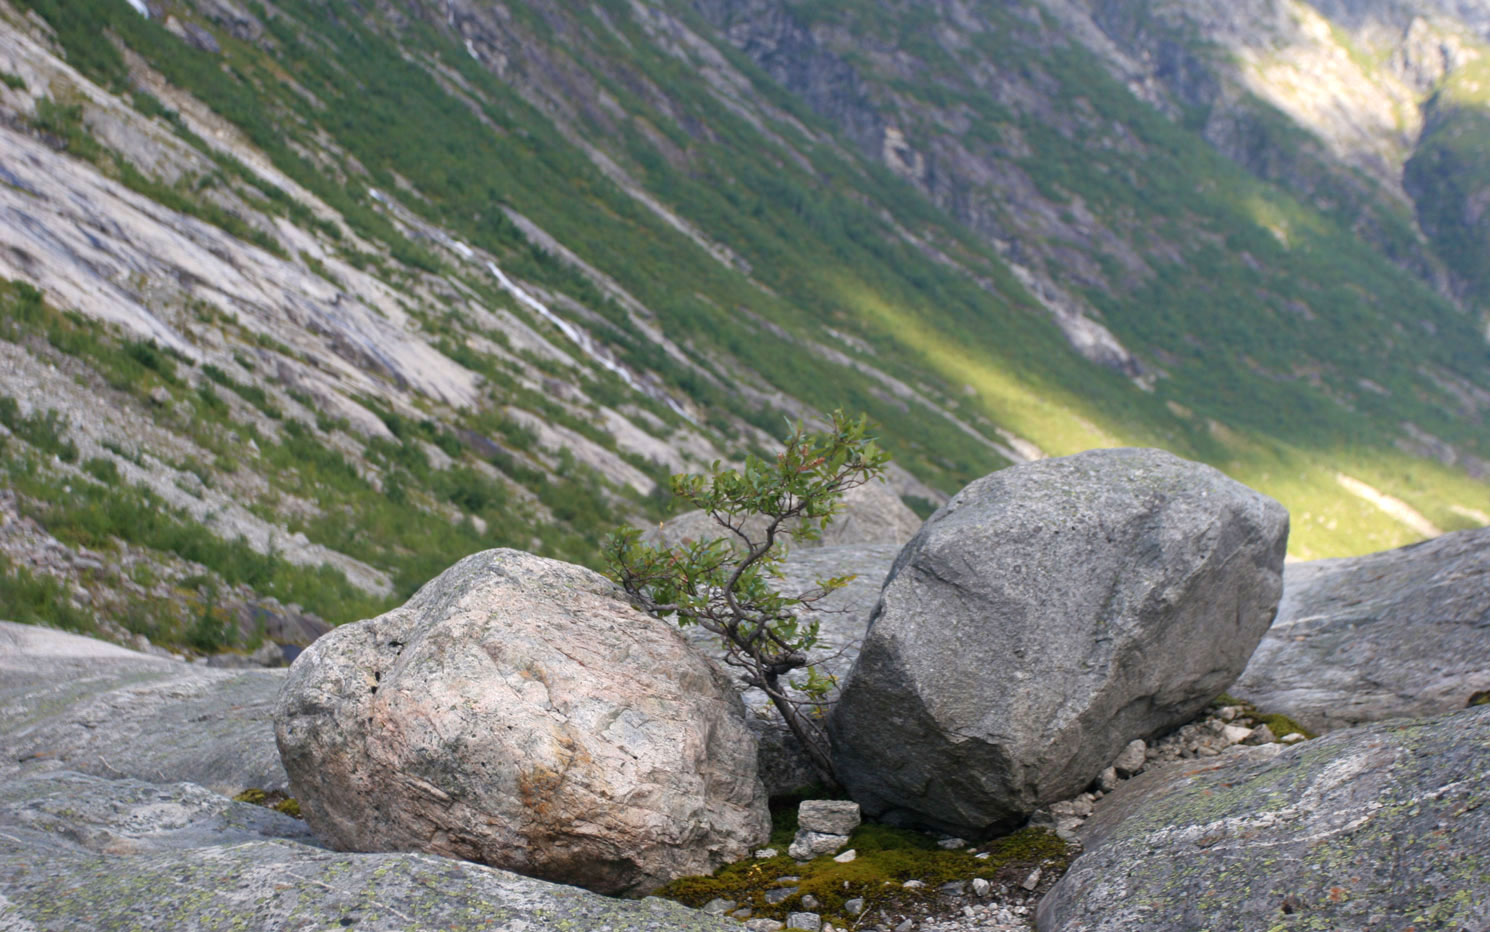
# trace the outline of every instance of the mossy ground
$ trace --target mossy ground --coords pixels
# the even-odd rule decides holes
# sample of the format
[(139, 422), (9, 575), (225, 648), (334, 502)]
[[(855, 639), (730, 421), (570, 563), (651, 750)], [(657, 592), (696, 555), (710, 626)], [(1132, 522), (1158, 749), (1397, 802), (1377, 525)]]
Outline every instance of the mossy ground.
[(245, 790), (233, 797), (235, 801), (264, 806), (297, 819), (302, 819), (299, 801), (278, 790), (264, 790), (256, 788), (251, 788)]
[(1313, 738), (1318, 736), (1317, 732), (1301, 724), (1291, 717), (1282, 714), (1263, 712), (1247, 701), (1234, 698), (1226, 694), (1222, 694), (1211, 703), (1211, 708), (1230, 706), (1238, 706), (1241, 710), (1240, 717), (1249, 719), (1256, 725), (1265, 724), (1278, 740), (1291, 733), (1298, 733), (1307, 738)]
[[(770, 845), (779, 851), (777, 857), (745, 860), (724, 866), (712, 875), (678, 879), (656, 894), (696, 908), (718, 898), (734, 901), (736, 909), (749, 908), (754, 916), (785, 920), (790, 912), (805, 910), (800, 899), (809, 894), (817, 898), (822, 919), (838, 928), (850, 928), (856, 918), (844, 909), (846, 901), (862, 897), (866, 910), (902, 912), (939, 910), (944, 884), (965, 883), (977, 877), (1015, 887), (1039, 866), (1060, 874), (1069, 860), (1067, 845), (1050, 831), (1032, 828), (969, 847), (952, 850), (941, 849), (936, 838), (921, 832), (868, 823), (855, 830), (847, 847), (857, 851), (855, 860), (840, 864), (830, 855), (799, 863), (784, 852), (794, 834), (798, 800), (773, 802), (773, 832)], [(767, 892), (794, 886), (796, 892), (774, 904), (765, 902)], [(913, 879), (924, 886), (914, 889), (902, 886)]]

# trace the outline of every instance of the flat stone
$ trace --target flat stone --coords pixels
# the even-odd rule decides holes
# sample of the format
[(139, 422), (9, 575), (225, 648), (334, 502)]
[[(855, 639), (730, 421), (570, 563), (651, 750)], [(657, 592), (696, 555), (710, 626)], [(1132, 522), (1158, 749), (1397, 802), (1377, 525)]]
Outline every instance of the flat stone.
[(1319, 733), (1354, 724), (1394, 717), (1423, 716), (1464, 707), (1472, 693), (1489, 689), (1489, 528), (1449, 533), (1422, 543), (1358, 557), (1307, 562), (1287, 566), (1284, 592), (1276, 619), (1230, 692), (1265, 711), (1286, 714)]
[(856, 859), (857, 853), (855, 849), (850, 849), (834, 856), (833, 861), (841, 863), (847, 863)]
[(272, 710), (287, 673), (283, 670), (217, 670), (141, 653), (95, 639), (41, 627), (0, 621), (0, 746), (0, 783), (24, 773), (63, 769), (110, 778), (130, 777), (155, 782), (189, 781), (229, 796), (248, 788), (284, 791), (289, 784), (275, 744)]
[(1081, 838), (1083, 851), (1039, 905), (1039, 932), (1196, 932), (1203, 929), (1371, 929), (1438, 928), (1478, 932), (1489, 926), (1489, 710), (1481, 707), (1423, 719), (1382, 722), (1342, 730), (1288, 747), (1265, 746), (1204, 762), (1187, 762), (1158, 768), (1131, 780), (1103, 801)]
[(804, 800), (799, 804), (798, 821), (799, 828), (811, 832), (833, 835), (849, 835), (860, 825), (860, 809), (858, 803), (846, 800)]
[(630, 932), (740, 932), (740, 924), (657, 898), (615, 899), (463, 861), (415, 853), (338, 853), (315, 845), (306, 824), (263, 807), (240, 803), (190, 783), (156, 784), (130, 778), (107, 779), (69, 771), (51, 771), (0, 781), (0, 927), (19, 930), (130, 930), (136, 932), (254, 929), (343, 929), (354, 916), (359, 930), (390, 932), (413, 929), (503, 929), (507, 932), (555, 932), (564, 928)]
[(1235, 725), (1225, 725), (1222, 732), (1223, 738), (1231, 744), (1238, 744), (1249, 738), (1253, 733), (1253, 729)]
[(864, 898), (860, 897), (856, 897), (846, 900), (844, 906), (845, 910), (849, 915), (857, 917), (864, 910), (865, 904)]
[(814, 912), (791, 912), (786, 921), (786, 929), (807, 930), (811, 932), (819, 932), (822, 923), (820, 915)]

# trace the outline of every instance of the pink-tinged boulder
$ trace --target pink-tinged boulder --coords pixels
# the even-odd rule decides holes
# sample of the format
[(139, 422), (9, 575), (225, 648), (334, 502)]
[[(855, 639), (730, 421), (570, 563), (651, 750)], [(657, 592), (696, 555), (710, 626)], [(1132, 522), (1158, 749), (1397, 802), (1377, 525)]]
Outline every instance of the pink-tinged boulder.
[(295, 797), (316, 835), (336, 849), (363, 851), (425, 850), (607, 893), (645, 893), (679, 876), (707, 873), (763, 844), (770, 832), (766, 796), (756, 773), (756, 744), (742, 722), (739, 701), (723, 676), (670, 625), (636, 611), (617, 587), (590, 570), (516, 551), (494, 550), (469, 556), (426, 585), (405, 605), (376, 618), (335, 629), (297, 658), (277, 704), (276, 737)]

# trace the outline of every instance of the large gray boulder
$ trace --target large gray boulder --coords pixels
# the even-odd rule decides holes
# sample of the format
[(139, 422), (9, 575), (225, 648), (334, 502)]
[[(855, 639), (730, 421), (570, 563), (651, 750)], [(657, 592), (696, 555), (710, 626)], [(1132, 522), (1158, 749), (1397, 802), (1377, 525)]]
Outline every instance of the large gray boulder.
[(407, 604), (376, 618), (342, 627), (320, 639), (294, 662), (276, 712), (276, 735), (294, 794), (317, 835), (336, 849), (363, 851), (419, 850), (483, 863), (609, 893), (646, 892), (682, 875), (704, 874), (762, 844), (769, 835), (769, 812), (756, 771), (755, 742), (742, 722), (739, 703), (724, 677), (671, 626), (634, 610), (620, 589), (590, 570), (516, 551), (494, 549), (465, 558), (425, 586)]
[(1188, 721), (1237, 677), (1276, 612), (1288, 522), (1282, 506), (1211, 469), (1154, 449), (1101, 450), (1013, 467), (975, 481), (930, 518), (893, 564), (861, 652), (831, 721), (839, 779), (868, 814), (892, 822), (923, 825), (964, 836), (987, 836), (1014, 826), (1040, 806), (1076, 796), (1131, 742)]
[(1279, 752), (1276, 745), (1155, 770), (1131, 780), (1104, 799), (1082, 833), (1084, 851), (1038, 906), (1039, 932), (1195, 932), (1250, 929), (1443, 929), (1452, 932), (1480, 932), (1489, 928), (1489, 711), (1478, 708), (1424, 720), (1396, 720), (1344, 730)]
[(30, 772), (64, 769), (110, 777), (131, 777), (152, 781), (190, 781), (230, 796), (248, 788), (285, 790), (288, 781), (278, 755), (271, 720), (275, 700), (286, 670), (217, 670), (130, 650), (98, 640), (37, 626), (0, 622), (0, 746), (0, 783)]
[[(811, 547), (886, 544), (903, 545), (920, 527), (922, 522), (891, 485), (877, 479), (856, 487), (845, 494), (842, 508), (817, 541), (811, 544), (786, 538), (786, 542), (792, 550)], [(678, 515), (643, 534), (642, 541), (659, 546), (680, 544), (701, 539), (734, 538), (731, 534), (700, 509)], [(767, 519), (757, 516), (745, 519), (742, 530), (751, 535), (762, 534), (769, 523)]]
[(0, 929), (142, 932), (243, 932), (247, 930), (324, 930), (348, 928), (378, 932), (418, 929), (493, 930), (497, 932), (556, 932), (611, 929), (615, 932), (737, 932), (739, 924), (659, 899), (617, 900), (479, 865), (425, 854), (340, 854), (313, 845), (305, 824), (267, 809), (238, 803), (190, 784), (153, 784), (131, 779), (110, 780), (68, 772), (54, 772), (0, 781)]
[(1319, 732), (1380, 719), (1426, 715), (1462, 708), (1474, 693), (1489, 690), (1489, 528), (1449, 533), (1431, 541), (1359, 557), (1289, 565), (1279, 613), (1231, 693), (1255, 703), (1261, 710), (1285, 714)]

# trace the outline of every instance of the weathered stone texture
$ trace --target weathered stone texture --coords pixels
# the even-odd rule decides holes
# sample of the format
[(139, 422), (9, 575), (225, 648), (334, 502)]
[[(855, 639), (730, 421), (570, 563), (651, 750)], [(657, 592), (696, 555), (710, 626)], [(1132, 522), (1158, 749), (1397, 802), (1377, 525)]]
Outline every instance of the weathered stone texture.
[(495, 549), (465, 558), (422, 589), (409, 603), (380, 617), (337, 629), (303, 653), (292, 668), (277, 710), (277, 737), (295, 794), (316, 833), (335, 848), (366, 851), (419, 850), (475, 861), (610, 893), (648, 891), (678, 876), (706, 873), (765, 842), (770, 816), (756, 770), (754, 741), (742, 723), (738, 700), (722, 676), (669, 625), (634, 610), (619, 589), (589, 570), (515, 551)]
[(1432, 714), (1462, 708), (1474, 693), (1489, 689), (1490, 553), (1488, 528), (1450, 533), (1415, 545), (1354, 558), (1324, 560), (1288, 566), (1279, 614), (1231, 691), (1266, 711), (1283, 713), (1320, 732), (1368, 721)]
[(1102, 450), (1005, 469), (970, 484), (930, 519), (897, 558), (832, 723), (839, 777), (868, 814), (890, 821), (921, 824), (968, 837), (989, 835), (1015, 825), (1040, 806), (1077, 795), (1133, 740), (1184, 723), (1233, 682), (1272, 619), (1279, 596), (1288, 517), (1282, 506), (1209, 468), (1158, 450)]
[(1084, 852), (1039, 905), (1039, 932), (1195, 932), (1225, 929), (1438, 929), (1479, 932), (1489, 927), (1489, 711), (1478, 707), (1424, 720), (1396, 720), (1344, 730), (1278, 752), (1275, 745), (1149, 771), (1104, 798), (1082, 834)]

